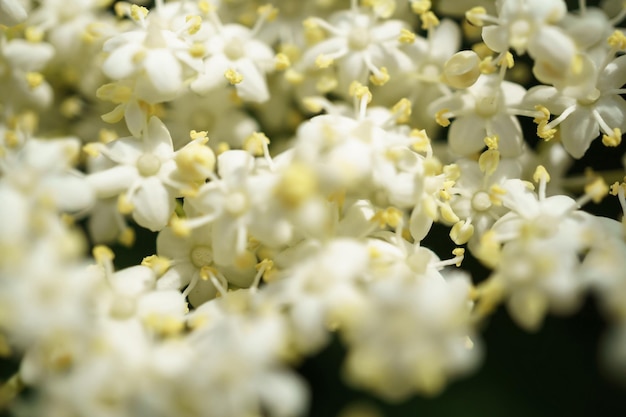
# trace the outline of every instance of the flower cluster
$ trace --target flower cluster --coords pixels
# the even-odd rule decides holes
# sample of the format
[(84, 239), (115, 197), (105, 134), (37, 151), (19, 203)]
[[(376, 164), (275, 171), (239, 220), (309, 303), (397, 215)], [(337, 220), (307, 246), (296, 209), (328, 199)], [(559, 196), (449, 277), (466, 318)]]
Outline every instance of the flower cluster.
[[(21, 358), (20, 371), (0, 389), (0, 408), (24, 386), (34, 388), (33, 400), (11, 402), (16, 415), (77, 416), (298, 416), (306, 413), (310, 393), (293, 365), (339, 338), (347, 352), (342, 373), (346, 382), (390, 401), (440, 393), (449, 382), (476, 369), (483, 355), (479, 325), (502, 304), (525, 330), (538, 330), (547, 314), (574, 313), (589, 292), (597, 295), (612, 326), (607, 358), (626, 367), (626, 170), (587, 173), (584, 178), (567, 173), (570, 164), (604, 146), (626, 163), (621, 133), (626, 130), (626, 31), (618, 26), (626, 16), (626, 6), (594, 8), (581, 1), (578, 10), (568, 10), (564, 0), (515, 0), (439, 2), (434, 10), (430, 0), (348, 0), (282, 1), (157, 0), (150, 8), (127, 1), (78, 0), (62, 1), (0, 0), (0, 354), (12, 352)], [(133, 249), (139, 227), (154, 232), (156, 250), (133, 265), (116, 266), (115, 257)], [(620, 221), (582, 211), (588, 202), (599, 202), (611, 194), (614, 207), (621, 206)], [(424, 241), (446, 229), (453, 252), (436, 254)], [(481, 281), (463, 266), (466, 255), (479, 260), (491, 273)]]

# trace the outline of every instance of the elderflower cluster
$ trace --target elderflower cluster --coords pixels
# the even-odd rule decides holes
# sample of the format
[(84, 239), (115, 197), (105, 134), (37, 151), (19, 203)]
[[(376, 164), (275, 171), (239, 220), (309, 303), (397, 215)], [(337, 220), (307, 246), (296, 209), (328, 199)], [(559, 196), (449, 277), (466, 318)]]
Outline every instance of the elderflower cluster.
[[(9, 407), (17, 416), (249, 416), (293, 417), (305, 415), (313, 397), (295, 366), (336, 339), (347, 349), (341, 374), (346, 383), (390, 401), (440, 393), (449, 383), (476, 370), (482, 358), (481, 324), (501, 305), (524, 330), (537, 331), (548, 314), (574, 314), (590, 292), (596, 295), (612, 327), (607, 338), (607, 360), (626, 369), (626, 159), (622, 139), (626, 126), (626, 3), (608, 0), (602, 9), (580, 0), (578, 9), (568, 9), (565, 0), (428, 1), (364, 0), (267, 1), (157, 0), (153, 3), (104, 0), (0, 0), (0, 354), (21, 359), (19, 371), (0, 387), (0, 408)], [(583, 176), (568, 171), (575, 159), (589, 166), (598, 151), (616, 156), (623, 166), (594, 166)], [(606, 199), (616, 218), (596, 216), (585, 205)], [(490, 271), (480, 278), (462, 262), (470, 255)], [(426, 244), (434, 238), (450, 242), (452, 253), (437, 253)], [(19, 393), (26, 386), (33, 390), (27, 401)], [(139, 253), (138, 247), (154, 247), (153, 253)]]

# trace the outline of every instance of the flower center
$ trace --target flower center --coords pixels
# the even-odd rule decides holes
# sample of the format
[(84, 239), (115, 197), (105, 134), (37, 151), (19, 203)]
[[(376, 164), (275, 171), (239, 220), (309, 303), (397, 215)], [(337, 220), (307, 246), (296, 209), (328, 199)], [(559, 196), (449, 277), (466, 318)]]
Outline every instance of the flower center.
[(369, 32), (367, 28), (360, 27), (356, 27), (351, 30), (348, 36), (348, 45), (350, 49), (355, 50), (361, 50), (366, 49), (370, 42), (370, 37)]
[(488, 96), (479, 98), (476, 102), (475, 108), (476, 112), (479, 116), (486, 117), (490, 117), (496, 114), (498, 109), (498, 101), (496, 95), (492, 95)]
[(248, 206), (248, 200), (246, 196), (241, 192), (235, 192), (230, 194), (226, 197), (225, 204), (225, 208), (231, 215), (238, 216), (242, 214), (247, 210)]
[(213, 261), (212, 250), (207, 246), (201, 245), (193, 247), (190, 253), (190, 258), (191, 262), (195, 267), (200, 268), (204, 266), (211, 265)]
[(138, 170), (141, 175), (145, 177), (152, 176), (158, 173), (161, 166), (161, 162), (157, 156), (150, 154), (145, 154), (138, 158), (136, 165)]
[(491, 208), (491, 200), (488, 194), (484, 191), (480, 191), (475, 193), (471, 201), (472, 208), (476, 211), (483, 212)]
[(225, 45), (223, 51), (227, 58), (232, 61), (235, 61), (241, 58), (245, 55), (244, 45), (241, 39), (237, 38), (231, 38)]

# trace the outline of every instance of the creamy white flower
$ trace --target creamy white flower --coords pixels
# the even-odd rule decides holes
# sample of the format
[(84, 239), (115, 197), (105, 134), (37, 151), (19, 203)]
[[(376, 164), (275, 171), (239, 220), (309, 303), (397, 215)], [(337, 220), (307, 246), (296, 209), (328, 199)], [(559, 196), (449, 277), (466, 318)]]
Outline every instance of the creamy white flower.
[(20, 38), (8, 40), (4, 34), (0, 38), (0, 87), (3, 92), (3, 102), (9, 103), (15, 112), (28, 105), (40, 108), (45, 108), (51, 103), (53, 96), (52, 89), (41, 72), (54, 55), (54, 47), (44, 42), (33, 43)]
[(617, 146), (621, 141), (621, 132), (626, 130), (626, 101), (620, 96), (626, 91), (622, 88), (626, 81), (626, 57), (622, 56), (599, 64), (594, 63), (588, 55), (580, 55), (581, 70), (577, 77), (551, 87), (547, 86), (532, 87), (524, 99), (527, 103), (544, 105), (550, 112), (560, 116), (547, 123), (539, 125), (538, 134), (549, 140), (554, 134), (554, 128), (560, 125), (560, 136), (564, 147), (570, 155), (578, 159), (584, 155), (593, 140), (601, 133), (605, 146)]
[(117, 139), (104, 147), (97, 148), (102, 154), (117, 164), (112, 168), (90, 174), (87, 178), (98, 194), (99, 198), (106, 198), (118, 195), (123, 195), (123, 204), (129, 205), (135, 220), (138, 224), (151, 230), (160, 230), (165, 226), (174, 210), (176, 195), (180, 192), (173, 188), (179, 185), (173, 176), (176, 169), (175, 157), (170, 134), (165, 126), (157, 117), (152, 117), (143, 133), (143, 137), (139, 140), (133, 137), (129, 137)]
[(388, 80), (389, 74), (406, 71), (412, 67), (411, 61), (400, 48), (400, 43), (397, 39), (400, 35), (402, 29), (407, 29), (406, 23), (399, 20), (389, 20), (378, 22), (376, 16), (358, 9), (354, 4), (351, 10), (336, 13), (330, 16), (328, 21), (317, 18), (311, 18), (306, 21), (308, 25), (322, 28), (330, 34), (330, 38), (321, 41), (305, 51), (299, 64), (306, 68), (310, 68), (314, 66), (327, 67), (336, 61), (338, 76), (338, 91), (343, 94), (347, 93), (349, 86), (352, 81), (367, 83), (368, 75), (372, 75), (374, 81), (378, 84), (383, 84)]
[[(349, 382), (354, 385), (367, 388), (388, 399), (396, 401), (401, 400), (416, 392), (432, 395), (442, 390), (449, 379), (475, 369), (481, 355), (470, 322), (471, 304), (469, 300), (470, 283), (467, 275), (450, 276), (445, 280), (441, 277), (426, 277), (422, 280), (408, 281), (392, 277), (369, 284), (367, 289), (368, 306), (347, 330), (349, 351), (345, 365)], [(389, 349), (391, 342), (395, 349)]]
[(274, 68), (274, 54), (270, 47), (256, 38), (257, 27), (252, 30), (237, 24), (229, 24), (223, 25), (215, 13), (210, 11), (210, 17), (217, 33), (209, 37), (204, 45), (208, 56), (204, 59), (204, 70), (199, 72), (198, 77), (191, 84), (191, 89), (200, 94), (208, 94), (213, 90), (230, 84), (234, 85), (238, 96), (245, 101), (258, 102), (262, 103), (268, 100), (269, 92), (265, 75)]
[(166, 28), (167, 24), (158, 13), (150, 14), (143, 24), (143, 28), (132, 31), (122, 33), (108, 40), (103, 47), (104, 52), (109, 54), (102, 66), (103, 72), (109, 77), (115, 80), (122, 80), (130, 78), (137, 79), (134, 91), (138, 98), (151, 103), (156, 103), (173, 99), (184, 90), (183, 77), (183, 64), (195, 70), (199, 70), (200, 62), (199, 58), (194, 58), (189, 51), (190, 46), (174, 32)]
[(515, 157), (521, 155), (524, 144), (521, 128), (516, 116), (516, 109), (521, 103), (527, 90), (518, 84), (501, 80), (499, 76), (495, 75), (481, 75), (473, 86), (447, 97), (443, 97), (430, 105), (429, 112), (439, 118), (445, 118), (440, 123), (448, 124), (447, 119), (455, 117), (448, 133), (449, 146), (451, 151), (460, 155), (467, 156), (474, 154), (482, 150), (485, 146), (484, 138), (488, 136), (497, 136), (499, 140), (498, 149), (503, 157)]

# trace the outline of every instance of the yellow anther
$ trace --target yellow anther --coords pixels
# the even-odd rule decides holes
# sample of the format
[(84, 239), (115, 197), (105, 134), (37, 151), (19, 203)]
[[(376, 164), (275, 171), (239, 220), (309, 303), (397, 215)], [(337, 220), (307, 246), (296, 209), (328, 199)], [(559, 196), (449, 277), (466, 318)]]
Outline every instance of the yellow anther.
[(206, 49), (203, 44), (199, 43), (194, 43), (190, 46), (189, 51), (189, 53), (192, 57), (197, 58), (203, 58), (206, 53)]
[(449, 110), (450, 109), (440, 109), (435, 115), (435, 120), (440, 126), (445, 127), (449, 126), (450, 124), (449, 115), (450, 117)]
[(413, 12), (419, 15), (422, 15), (430, 11), (432, 6), (432, 2), (429, 0), (415, 0), (411, 2), (411, 8)]
[(97, 263), (112, 262), (115, 257), (113, 251), (108, 247), (104, 245), (96, 245), (92, 251), (93, 256)]
[(215, 6), (211, 4), (208, 0), (200, 0), (198, 3), (198, 7), (201, 12), (205, 14), (215, 11)]
[(609, 193), (609, 188), (608, 186), (602, 177), (596, 177), (594, 181), (589, 184), (585, 186), (584, 190), (586, 195), (590, 196), (593, 202), (598, 203)]
[(421, 28), (425, 30), (431, 29), (436, 27), (438, 26), (440, 22), (436, 15), (431, 11), (428, 11), (420, 16), (422, 21), (422, 23)]
[(270, 142), (269, 138), (265, 134), (261, 132), (253, 132), (250, 136), (246, 138), (243, 145), (243, 149), (251, 153), (256, 156), (264, 155), (265, 149)]
[(226, 142), (218, 142), (216, 151), (217, 155), (219, 155), (229, 150), (230, 150), (230, 145)]
[(460, 167), (456, 164), (450, 164), (443, 167), (443, 172), (446, 178), (450, 181), (454, 182), (460, 178), (461, 176), (461, 172)]
[(28, 84), (31, 89), (34, 89), (38, 87), (43, 83), (44, 79), (43, 75), (41, 73), (37, 72), (30, 72), (26, 73), (26, 80)]
[(620, 190), (622, 190), (622, 192), (626, 193), (626, 176), (624, 179), (625, 182), (619, 183), (620, 182), (616, 182), (610, 186), (610, 194), (614, 196), (618, 196)]
[(31, 26), (26, 28), (24, 35), (25, 39), (29, 42), (34, 43), (38, 43), (42, 41), (44, 37), (44, 33), (40, 28), (33, 26)]
[(302, 103), (306, 110), (307, 110), (312, 113), (318, 113), (322, 111), (323, 107), (320, 100), (316, 97), (305, 97), (302, 101)]
[(265, 258), (256, 264), (255, 268), (258, 272), (259, 271), (263, 268), (266, 272), (274, 268), (274, 263), (271, 259)]
[(622, 140), (622, 133), (620, 129), (618, 128), (614, 128), (612, 134), (610, 135), (603, 135), (602, 138), (602, 142), (605, 146), (610, 147), (615, 147), (619, 146)]
[(479, 42), (472, 45), (471, 49), (478, 55), (481, 60), (491, 56), (493, 55), (493, 51), (483, 42)]
[(396, 104), (392, 106), (391, 110), (394, 115), (396, 115), (395, 119), (397, 123), (401, 124), (409, 122), (412, 110), (412, 105), (411, 101), (406, 98), (401, 98)]
[(211, 173), (215, 169), (216, 158), (212, 149), (205, 145), (206, 141), (199, 141), (190, 143), (175, 153), (175, 162), (181, 176), (185, 179), (191, 181), (204, 181)]
[(487, 15), (486, 8), (478, 6), (479, 7), (474, 7), (466, 12), (465, 16), (468, 22), (475, 26), (483, 26), (484, 24), (483, 18)]
[(189, 15), (191, 16), (186, 16), (186, 21), (189, 26), (187, 30), (190, 35), (196, 34), (201, 28), (202, 23), (202, 19), (200, 16), (196, 15)]
[(199, 274), (201, 279), (205, 281), (210, 281), (211, 277), (219, 275), (219, 272), (215, 267), (207, 265), (205, 265), (200, 268)]
[(619, 30), (615, 30), (609, 37), (607, 40), (608, 44), (613, 48), (619, 50), (626, 50), (626, 36), (623, 32)]
[(498, 150), (499, 139), (498, 135), (494, 135), (492, 136), (488, 136), (484, 138), (484, 142), (488, 149), (493, 150)]
[(193, 140), (198, 142), (203, 145), (207, 143), (209, 140), (207, 131), (202, 131), (190, 130), (190, 138)]
[[(315, 85), (317, 91), (321, 94), (325, 94), (330, 92), (336, 88), (338, 84), (338, 80), (335, 76), (331, 74), (326, 74), (328, 75), (323, 75), (319, 77)], [(302, 121), (298, 121), (298, 125), (299, 123)]]
[(514, 58), (512, 54), (513, 53), (507, 52), (502, 55), (498, 60), (497, 64), (500, 66), (506, 65), (507, 68), (513, 68), (514, 64)]
[(125, 227), (120, 233), (117, 239), (120, 244), (126, 247), (131, 247), (134, 245), (136, 237), (135, 234), (134, 229), (133, 229), (129, 227)]
[(483, 58), (480, 63), (479, 65), (479, 69), (482, 74), (491, 74), (497, 71), (497, 68), (493, 61), (493, 57), (492, 56), (488, 56), (484, 58)]
[(544, 181), (547, 183), (550, 182), (550, 176), (546, 169), (543, 165), (538, 165), (533, 175), (533, 180), (537, 183)]
[(489, 189), (489, 199), (494, 206), (501, 206), (502, 204), (502, 200), (500, 197), (506, 194), (506, 190), (500, 186), (496, 184), (493, 184)]
[(353, 81), (349, 87), (349, 95), (355, 97), (359, 99), (366, 99), (366, 103), (370, 103), (372, 99), (372, 94), (367, 86), (364, 85), (357, 81)]
[(151, 255), (146, 257), (142, 259), (141, 265), (146, 266), (152, 269), (159, 276), (164, 274), (170, 267), (172, 263), (169, 259), (155, 255)]
[(97, 143), (88, 143), (83, 146), (82, 149), (84, 153), (92, 157), (96, 157), (100, 155), (101, 144)]
[(98, 141), (103, 144), (106, 144), (111, 142), (117, 139), (118, 137), (117, 133), (113, 130), (104, 128), (101, 128), (98, 133)]
[(322, 69), (330, 67), (333, 63), (334, 62), (333, 58), (326, 56), (328, 55), (321, 54), (319, 55), (318, 55), (315, 61), (315, 65), (319, 68)]
[(387, 226), (387, 225), (394, 228), (398, 226), (403, 219), (403, 215), (402, 211), (394, 207), (389, 207), (385, 209), (377, 211), (374, 215), (370, 220), (371, 221), (378, 224), (381, 229)]
[(277, 15), (278, 17), (279, 10), (271, 4), (266, 4), (257, 8), (257, 12), (259, 16), (270, 22), (276, 19)]
[(491, 268), (495, 268), (498, 264), (500, 260), (501, 254), (501, 246), (497, 239), (494, 231), (490, 230), (485, 232), (481, 238), (480, 243), (477, 250), (475, 255), (486, 265)]
[(492, 175), (498, 167), (500, 159), (500, 152), (496, 150), (488, 149), (480, 155), (478, 163), (479, 163), (479, 167), (481, 171), (487, 175)]
[(117, 208), (120, 213), (124, 215), (127, 215), (132, 213), (134, 209), (134, 206), (125, 193), (123, 193), (118, 196), (117, 204)]
[(14, 130), (7, 130), (4, 135), (5, 145), (10, 148), (15, 148), (20, 143), (19, 138), (17, 134)]
[(288, 69), (291, 65), (291, 61), (286, 53), (277, 53), (275, 57), (275, 61), (274, 66), (276, 70), (283, 71)]
[(399, 34), (398, 41), (401, 43), (410, 44), (414, 43), (414, 42), (416, 38), (416, 34), (406, 29), (401, 29), (400, 36)]
[(295, 208), (299, 206), (308, 199), (315, 195), (318, 186), (316, 174), (309, 166), (293, 161), (282, 174), (280, 179), (274, 191), (277, 198), (286, 206), (290, 208)]
[(396, 0), (363, 0), (362, 2), (363, 6), (372, 8), (374, 13), (379, 17), (384, 19), (388, 18), (395, 12), (396, 4)]
[(424, 167), (424, 174), (427, 176), (434, 176), (438, 175), (443, 172), (443, 166), (440, 160), (435, 157), (429, 157), (424, 159), (423, 163)]
[(130, 14), (130, 4), (120, 1), (114, 4), (114, 11), (117, 17), (121, 18), (125, 16)]
[(231, 68), (225, 71), (224, 76), (232, 86), (240, 83), (243, 81), (243, 77), (240, 73), (235, 70)]
[(473, 235), (474, 231), (474, 226), (470, 223), (465, 222), (467, 221), (457, 221), (451, 229), (449, 235), (452, 240), (455, 244), (460, 245), (467, 243)]
[(133, 20), (138, 21), (140, 21), (146, 18), (149, 12), (149, 11), (146, 7), (140, 6), (133, 4), (130, 8), (130, 16)]
[(409, 136), (413, 139), (411, 144), (411, 148), (417, 152), (428, 152), (431, 148), (430, 139), (424, 129), (420, 130), (416, 129), (412, 129)]
[(82, 111), (83, 103), (78, 97), (74, 96), (73, 97), (69, 97), (62, 101), (60, 108), (60, 111), (63, 116), (69, 119), (73, 118), (79, 115)]
[(297, 71), (292, 68), (289, 68), (285, 73), (285, 79), (291, 84), (296, 85), (300, 84), (304, 81), (305, 77), (303, 74)]
[(174, 215), (170, 220), (169, 225), (172, 229), (173, 233), (177, 236), (181, 237), (185, 237), (189, 236), (191, 232), (191, 228), (187, 220), (180, 218)]
[(172, 337), (178, 335), (184, 328), (184, 321), (176, 317), (159, 314), (150, 314), (142, 320), (145, 327), (164, 337)]
[(538, 111), (542, 114), (534, 118), (533, 122), (539, 124), (537, 123), (545, 122), (549, 121), (550, 117), (550, 112), (545, 106), (541, 105), (536, 105), (534, 109)]
[(385, 84), (389, 81), (390, 77), (388, 71), (386, 67), (380, 67), (378, 74), (374, 73), (370, 75), (369, 79), (371, 83), (377, 86), (381, 86)]
[(455, 265), (455, 266), (460, 267), (462, 262), (464, 258), (465, 250), (464, 248), (455, 248), (452, 252), (453, 255), (460, 258), (456, 264)]
[(458, 223), (460, 219), (452, 209), (449, 204), (446, 203), (441, 206), (440, 207), (441, 216), (445, 222), (452, 224)]
[(554, 136), (557, 132), (558, 131), (554, 128), (550, 128), (548, 127), (548, 123), (545, 121), (543, 121), (538, 124), (537, 131), (537, 135), (541, 138), (547, 141), (548, 141), (554, 138)]
[(306, 30), (307, 29), (317, 29), (319, 26), (315, 18), (307, 18), (302, 21), (303, 28)]

